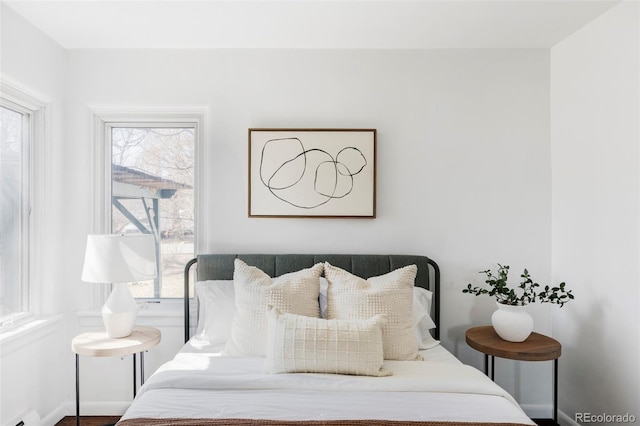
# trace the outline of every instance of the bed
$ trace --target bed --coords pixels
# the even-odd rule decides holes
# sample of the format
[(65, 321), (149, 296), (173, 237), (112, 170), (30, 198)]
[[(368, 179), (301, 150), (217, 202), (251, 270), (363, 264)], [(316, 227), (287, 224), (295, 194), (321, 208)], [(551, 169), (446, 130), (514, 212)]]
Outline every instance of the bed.
[[(185, 268), (185, 344), (176, 356), (150, 376), (117, 426), (214, 425), (296, 425), (329, 426), (374, 425), (395, 426), (533, 424), (511, 396), (475, 368), (463, 364), (439, 344), (440, 297), (440, 274), (437, 263), (427, 257), (409, 255), (203, 254), (190, 261)], [(189, 292), (194, 274), (198, 316), (197, 324), (193, 324)]]

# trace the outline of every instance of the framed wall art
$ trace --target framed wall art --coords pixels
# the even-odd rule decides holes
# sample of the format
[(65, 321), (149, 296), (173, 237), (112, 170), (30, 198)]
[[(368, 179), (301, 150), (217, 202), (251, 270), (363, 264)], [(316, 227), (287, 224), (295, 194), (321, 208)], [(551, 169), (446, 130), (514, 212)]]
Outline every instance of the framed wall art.
[(249, 170), (248, 213), (250, 217), (376, 218), (376, 129), (249, 129)]

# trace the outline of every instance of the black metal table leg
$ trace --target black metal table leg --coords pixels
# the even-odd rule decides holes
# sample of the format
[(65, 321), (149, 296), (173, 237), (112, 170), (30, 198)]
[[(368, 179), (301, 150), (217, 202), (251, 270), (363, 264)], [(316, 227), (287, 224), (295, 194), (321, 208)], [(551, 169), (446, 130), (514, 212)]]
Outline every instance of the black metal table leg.
[(553, 419), (555, 424), (557, 424), (558, 416), (558, 358), (554, 359), (553, 368), (554, 382), (553, 387)]
[(79, 355), (75, 353), (75, 360), (76, 378), (76, 382), (75, 386), (76, 396), (75, 394), (76, 400), (76, 426), (80, 426), (80, 419), (79, 398)]
[(142, 386), (144, 383), (145, 378), (144, 371), (144, 351), (140, 352), (140, 385)]
[[(495, 357), (491, 355), (485, 353), (484, 358), (485, 356), (484, 365), (484, 373), (491, 378), (492, 382), (494, 380), (495, 362)], [(489, 357), (491, 359), (490, 368), (489, 365)]]
[(484, 356), (484, 374), (488, 376), (489, 376), (489, 369), (488, 371), (489, 365), (488, 360), (490, 355), (486, 354)]
[(136, 395), (137, 388), (136, 377), (137, 372), (136, 363), (136, 353), (133, 353), (133, 396), (135, 399)]
[(491, 373), (490, 377), (493, 382), (494, 380), (494, 379), (495, 373), (494, 375), (495, 369), (495, 356), (491, 356)]

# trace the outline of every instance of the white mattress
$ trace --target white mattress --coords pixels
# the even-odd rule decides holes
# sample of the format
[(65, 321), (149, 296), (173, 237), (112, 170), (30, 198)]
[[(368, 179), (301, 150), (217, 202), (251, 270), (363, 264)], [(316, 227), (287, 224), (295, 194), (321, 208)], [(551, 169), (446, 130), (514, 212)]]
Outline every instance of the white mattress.
[(393, 371), (393, 376), (385, 378), (321, 374), (285, 374), (269, 375), (262, 372), (263, 358), (221, 357), (218, 349), (192, 339), (177, 355), (149, 378), (122, 419), (137, 418), (251, 418), (281, 420), (324, 420), (357, 419), (476, 422), (501, 422), (533, 424), (511, 396), (476, 369), (463, 364), (440, 345), (421, 352), (426, 361), (385, 361), (385, 367)]

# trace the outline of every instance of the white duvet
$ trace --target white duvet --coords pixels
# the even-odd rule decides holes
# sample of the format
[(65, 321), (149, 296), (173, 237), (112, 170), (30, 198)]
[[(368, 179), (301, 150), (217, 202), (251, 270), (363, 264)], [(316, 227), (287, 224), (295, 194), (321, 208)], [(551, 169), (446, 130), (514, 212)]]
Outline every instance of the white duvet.
[(154, 373), (140, 390), (135, 401), (122, 418), (253, 418), (283, 420), (322, 420), (355, 419), (505, 422), (533, 424), (510, 395), (475, 368), (454, 362), (420, 361), (386, 361), (384, 366), (394, 373), (388, 377), (374, 377), (319, 374), (265, 374), (263, 370), (264, 358), (225, 357), (203, 353), (181, 353)]

